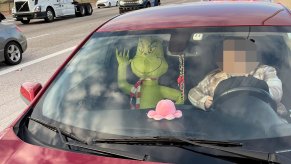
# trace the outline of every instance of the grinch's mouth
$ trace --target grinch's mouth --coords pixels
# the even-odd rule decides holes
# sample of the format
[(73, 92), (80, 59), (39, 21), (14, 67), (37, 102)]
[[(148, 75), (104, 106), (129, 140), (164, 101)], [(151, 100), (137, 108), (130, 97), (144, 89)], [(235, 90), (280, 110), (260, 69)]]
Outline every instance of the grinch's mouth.
[(156, 58), (153, 60), (147, 60), (141, 59), (133, 60), (131, 63), (136, 72), (137, 72), (143, 75), (146, 75), (156, 71), (160, 68), (163, 63), (163, 60), (160, 58)]

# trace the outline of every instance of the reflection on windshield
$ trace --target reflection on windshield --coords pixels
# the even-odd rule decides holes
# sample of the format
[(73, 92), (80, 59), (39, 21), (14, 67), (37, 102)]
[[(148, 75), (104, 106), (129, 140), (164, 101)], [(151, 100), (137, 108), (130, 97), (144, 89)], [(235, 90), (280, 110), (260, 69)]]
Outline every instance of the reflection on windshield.
[(249, 27), (241, 28), (223, 29), (219, 28), (203, 29), (185, 29), (139, 32), (125, 32), (101, 34), (95, 33), (59, 75), (45, 94), (37, 106), (33, 117), (40, 118), (78, 129), (93, 131), (102, 134), (125, 136), (187, 136), (204, 139), (221, 140), (242, 140), (260, 138), (266, 138), (291, 135), (291, 126), (288, 122), (288, 111), (291, 107), (289, 99), (291, 93), (290, 76), (290, 29), (278, 29), (273, 27), (265, 28), (255, 27), (249, 32)]

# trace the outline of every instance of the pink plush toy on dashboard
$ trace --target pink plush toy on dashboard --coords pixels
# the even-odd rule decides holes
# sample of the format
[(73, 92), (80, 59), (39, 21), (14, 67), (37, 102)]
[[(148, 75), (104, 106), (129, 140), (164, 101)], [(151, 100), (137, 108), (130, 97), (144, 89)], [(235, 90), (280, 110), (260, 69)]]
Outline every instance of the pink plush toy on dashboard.
[(176, 110), (175, 103), (170, 100), (166, 100), (168, 99), (159, 101), (157, 105), (155, 110), (150, 110), (147, 115), (149, 118), (153, 118), (155, 120), (167, 119), (168, 120), (173, 120), (173, 119), (182, 117), (182, 112), (180, 110)]

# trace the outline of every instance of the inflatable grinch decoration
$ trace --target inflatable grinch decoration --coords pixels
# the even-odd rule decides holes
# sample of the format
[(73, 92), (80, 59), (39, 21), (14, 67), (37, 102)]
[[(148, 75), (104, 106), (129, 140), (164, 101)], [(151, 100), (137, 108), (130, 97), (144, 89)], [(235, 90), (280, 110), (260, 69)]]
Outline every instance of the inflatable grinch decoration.
[[(164, 53), (162, 43), (159, 39), (151, 37), (141, 37), (139, 40), (136, 54), (133, 59), (129, 59), (129, 51), (120, 52), (116, 49), (116, 56), (118, 63), (118, 85), (121, 90), (126, 93), (130, 95), (130, 104), (132, 109), (148, 108), (152, 108), (156, 106), (159, 101), (165, 99), (169, 99), (173, 101), (177, 104), (182, 104), (184, 100), (182, 92), (179, 90), (159, 85), (158, 80), (162, 75), (166, 73), (168, 69), (168, 65), (164, 57)], [(134, 85), (128, 83), (126, 77), (127, 66), (130, 64), (131, 65), (131, 69), (134, 74), (139, 77), (139, 81)]]

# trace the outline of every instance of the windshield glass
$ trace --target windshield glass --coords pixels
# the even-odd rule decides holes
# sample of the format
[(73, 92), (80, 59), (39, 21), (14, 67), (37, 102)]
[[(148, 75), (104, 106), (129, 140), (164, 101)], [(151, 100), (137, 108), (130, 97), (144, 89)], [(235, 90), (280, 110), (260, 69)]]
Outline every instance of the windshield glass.
[(288, 122), (288, 112), (291, 107), (290, 97), (291, 91), (290, 57), (291, 43), (291, 27), (225, 27), (223, 28), (208, 28), (176, 29), (145, 31), (102, 33), (96, 32), (75, 55), (53, 82), (37, 104), (31, 116), (44, 120), (50, 123), (74, 130), (81, 134), (87, 132), (98, 134), (113, 136), (131, 136), (135, 137), (148, 136), (178, 136), (217, 140), (245, 140), (278, 137), (291, 135), (291, 126)]

